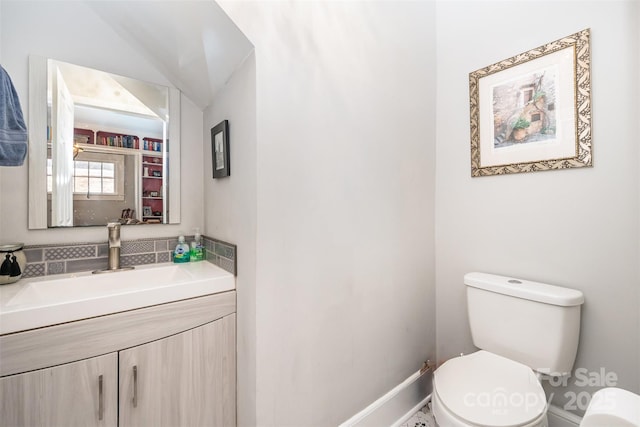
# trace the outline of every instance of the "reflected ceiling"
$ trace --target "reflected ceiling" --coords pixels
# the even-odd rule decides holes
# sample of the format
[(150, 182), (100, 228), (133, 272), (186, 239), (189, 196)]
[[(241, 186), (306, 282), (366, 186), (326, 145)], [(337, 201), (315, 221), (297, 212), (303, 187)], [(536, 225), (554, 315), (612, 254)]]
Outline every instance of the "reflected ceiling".
[(166, 119), (166, 106), (161, 114), (162, 118), (141, 101), (150, 98), (157, 98), (156, 105), (166, 104), (166, 90), (158, 96), (158, 85), (137, 85), (139, 90), (134, 91), (139, 94), (137, 98), (126, 86), (131, 87), (136, 83), (127, 84), (126, 80), (134, 80), (65, 62), (51, 60), (51, 65), (58, 67), (75, 104), (112, 110), (121, 111), (159, 118)]

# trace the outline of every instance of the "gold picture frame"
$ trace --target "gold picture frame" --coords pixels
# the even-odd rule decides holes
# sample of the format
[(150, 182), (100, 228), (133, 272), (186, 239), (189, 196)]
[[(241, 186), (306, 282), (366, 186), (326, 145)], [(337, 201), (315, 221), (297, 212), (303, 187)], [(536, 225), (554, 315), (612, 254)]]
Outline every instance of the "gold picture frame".
[(590, 30), (586, 29), (579, 32), (475, 71), (469, 74), (471, 146), (471, 176), (475, 177), (592, 166), (590, 50)]

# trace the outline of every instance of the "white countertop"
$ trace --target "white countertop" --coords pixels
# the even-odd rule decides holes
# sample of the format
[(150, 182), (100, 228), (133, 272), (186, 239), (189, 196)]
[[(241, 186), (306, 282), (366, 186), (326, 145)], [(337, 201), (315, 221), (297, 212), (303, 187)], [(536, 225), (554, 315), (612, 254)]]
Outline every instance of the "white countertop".
[(177, 264), (168, 263), (139, 266), (132, 270), (101, 274), (92, 274), (88, 272), (24, 279), (12, 284), (0, 286), (0, 335), (11, 333), (94, 317), (211, 294), (235, 290), (235, 276), (211, 263), (204, 261), (200, 262)]

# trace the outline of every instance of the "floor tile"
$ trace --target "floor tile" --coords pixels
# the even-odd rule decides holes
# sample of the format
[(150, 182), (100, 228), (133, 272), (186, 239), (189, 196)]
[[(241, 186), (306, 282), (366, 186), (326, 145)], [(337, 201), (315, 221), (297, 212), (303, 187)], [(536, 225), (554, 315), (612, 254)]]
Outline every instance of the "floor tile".
[(426, 406), (414, 414), (411, 418), (401, 425), (401, 427), (437, 427), (437, 426), (428, 406)]

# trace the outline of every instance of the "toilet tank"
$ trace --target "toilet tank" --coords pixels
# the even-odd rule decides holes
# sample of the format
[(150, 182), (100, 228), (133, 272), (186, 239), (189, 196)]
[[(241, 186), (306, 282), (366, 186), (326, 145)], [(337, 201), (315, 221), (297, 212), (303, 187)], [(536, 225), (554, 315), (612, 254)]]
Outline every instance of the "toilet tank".
[(552, 375), (563, 375), (570, 372), (575, 360), (578, 344), (580, 328), (580, 313), (584, 298), (581, 291), (552, 285), (490, 274), (473, 272), (464, 275), (464, 282), (467, 287), (467, 297), (469, 321), (474, 344), (479, 348), (522, 363), (539, 372)]

